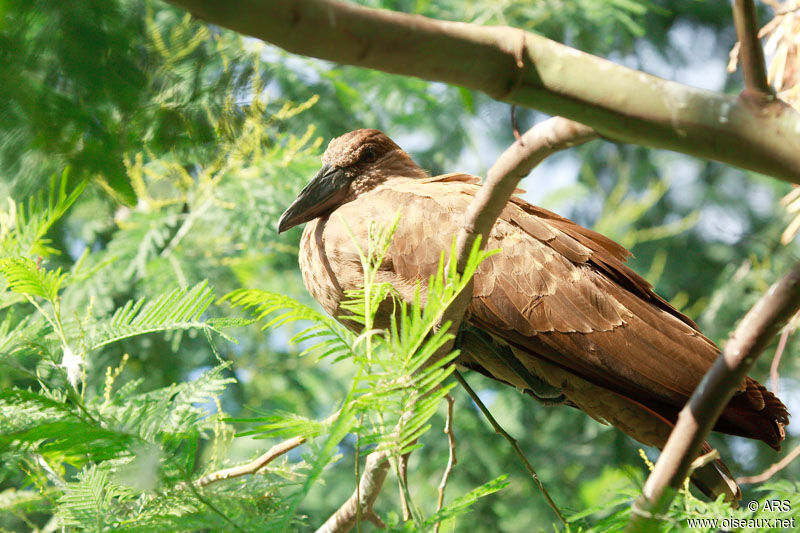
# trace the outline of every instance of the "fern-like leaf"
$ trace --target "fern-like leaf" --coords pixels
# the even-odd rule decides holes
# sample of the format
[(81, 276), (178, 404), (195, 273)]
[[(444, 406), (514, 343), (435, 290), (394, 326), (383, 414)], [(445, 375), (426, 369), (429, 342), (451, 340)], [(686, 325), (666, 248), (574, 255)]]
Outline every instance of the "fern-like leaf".
[(17, 513), (24, 512), (34, 512), (43, 510), (46, 501), (44, 495), (35, 490), (18, 490), (12, 487), (0, 492), (0, 511)]
[(14, 355), (26, 346), (40, 341), (44, 334), (45, 322), (40, 320), (35, 320), (32, 315), (28, 315), (21, 320), (16, 321), (11, 318), (6, 318), (0, 322), (0, 364), (6, 362)]
[(113, 504), (121, 500), (130, 499), (133, 495), (130, 490), (111, 481), (108, 469), (94, 466), (89, 466), (78, 474), (77, 482), (67, 484), (64, 494), (59, 498), (57, 516), (61, 526), (73, 526), (100, 531), (114, 526), (116, 519)]
[(214, 299), (213, 291), (205, 281), (189, 288), (173, 290), (149, 301), (142, 299), (128, 302), (116, 311), (111, 318), (96, 324), (91, 333), (89, 345), (92, 350), (126, 338), (154, 332), (185, 329), (210, 329), (218, 331), (210, 322), (201, 320), (203, 314)]
[(470, 506), (474, 504), (479, 499), (496, 492), (506, 487), (509, 483), (506, 479), (508, 475), (502, 475), (495, 479), (488, 482), (457, 498), (448, 504), (425, 521), (425, 529), (431, 528), (437, 523), (462, 514), (468, 511)]
[(28, 256), (46, 256), (58, 252), (49, 246), (44, 237), (52, 226), (69, 208), (76, 201), (87, 185), (87, 180), (83, 180), (68, 194), (67, 189), (69, 170), (65, 169), (60, 177), (55, 175), (51, 178), (49, 190), (31, 196), (16, 212), (16, 219), (13, 232), (8, 232), (1, 248), (7, 253)]
[(51, 302), (55, 302), (58, 296), (58, 292), (67, 275), (62, 273), (60, 268), (53, 271), (42, 268), (29, 258), (16, 256), (0, 259), (0, 271), (5, 276), (7, 284), (12, 291), (31, 297), (36, 296), (44, 298)]
[(257, 320), (262, 320), (271, 316), (261, 329), (266, 329), (300, 321), (310, 321), (311, 325), (292, 336), (290, 343), (297, 343), (316, 340), (301, 353), (305, 354), (314, 351), (321, 351), (321, 357), (332, 357), (336, 359), (354, 355), (353, 346), (355, 339), (352, 333), (332, 318), (290, 297), (266, 291), (253, 289), (239, 289), (226, 295), (221, 301), (229, 301), (232, 306), (251, 309)]

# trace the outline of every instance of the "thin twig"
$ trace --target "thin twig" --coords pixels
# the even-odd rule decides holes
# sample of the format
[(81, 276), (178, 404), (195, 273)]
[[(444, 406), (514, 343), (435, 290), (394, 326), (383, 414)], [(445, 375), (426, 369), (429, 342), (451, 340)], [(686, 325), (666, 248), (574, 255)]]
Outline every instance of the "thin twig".
[[(442, 510), (444, 499), (446, 486), (453, 467), (457, 463), (456, 452), (456, 442), (453, 427), (453, 411), (454, 399), (449, 393), (446, 398), (448, 404), (447, 409), (447, 413), (444, 431), (448, 438), (449, 455), (447, 464), (438, 487), (438, 496), (436, 512)], [(434, 533), (438, 533), (440, 525), (437, 521), (434, 527)]]
[(656, 526), (652, 518), (667, 508), (689, 473), (690, 466), (709, 432), (763, 350), (800, 308), (800, 261), (764, 294), (748, 312), (739, 324), (720, 355), (706, 374), (679, 415), (677, 422), (658, 460), (643, 489), (643, 495), (633, 503), (634, 508), (642, 512), (634, 513), (628, 525), (628, 531), (653, 530)]
[(768, 83), (766, 67), (762, 46), (758, 36), (759, 28), (754, 0), (735, 0), (732, 7), (733, 11), (734, 24), (740, 45), (739, 54), (746, 90), (766, 95), (774, 94)]
[(777, 348), (770, 367), (770, 379), (772, 387), (772, 392), (778, 397), (780, 390), (780, 382), (779, 367), (782, 356), (783, 353), (787, 344), (788, 338), (791, 333), (789, 326), (782, 331)]
[(408, 490), (407, 477), (408, 467), (408, 463), (410, 452), (409, 452), (400, 456), (397, 461), (397, 476), (399, 491), (401, 502), (401, 508), (404, 522), (409, 520), (412, 518), (411, 509), (411, 504), (407, 496)]
[(737, 478), (737, 482), (743, 484), (761, 483), (771, 478), (776, 473), (788, 466), (793, 460), (800, 456), (800, 444), (779, 461), (773, 464), (763, 472), (757, 475)]
[(318, 529), (315, 533), (343, 533), (349, 531), (356, 523), (356, 516), (359, 515), (365, 518), (380, 528), (386, 527), (382, 520), (374, 513), (373, 506), (379, 494), (388, 472), (389, 466), (389, 453), (385, 451), (377, 451), (369, 454), (366, 460), (363, 473), (360, 478), (358, 486), (354, 492), (326, 522)]
[[(411, 452), (407, 452), (398, 456), (396, 460), (393, 464), (398, 482), (401, 501), (401, 505), (404, 521), (413, 520), (416, 525), (421, 524), (421, 517), (418, 509), (414, 504), (408, 484), (407, 480), (408, 464)], [(409, 420), (413, 407), (402, 416), (395, 429), (397, 435), (401, 434), (401, 429)], [(412, 401), (415, 405), (421, 398), (415, 394), (415, 398)], [(416, 438), (410, 445), (416, 444)]]
[(179, 464), (175, 464), (178, 470), (185, 481), (179, 484), (176, 488), (181, 489), (185, 489), (192, 493), (195, 498), (228, 523), (237, 531), (245, 532), (245, 530), (219, 508), (218, 508), (216, 504), (209, 499), (205, 497), (199, 489), (201, 486), (196, 483), (191, 481), (189, 473)]
[[(361, 455), (360, 438), (363, 416), (363, 412), (358, 418), (358, 426), (359, 430), (356, 434), (354, 469), (356, 488), (355, 493), (356, 501), (360, 501), (360, 476), (361, 478), (360, 469), (360, 459)], [(358, 532), (360, 532), (361, 517), (361, 507), (356, 505), (356, 527)]]
[[(368, 520), (380, 528), (387, 527), (374, 511), (373, 506), (382, 488), (390, 466), (391, 452), (385, 449), (374, 451), (367, 456), (362, 474), (353, 493), (328, 519), (321, 527), (317, 529), (317, 533), (344, 533), (348, 531), (363, 519)], [(407, 411), (402, 416), (394, 430), (394, 435), (398, 437), (403, 425), (407, 422), (411, 413)], [(405, 493), (406, 500), (409, 504), (409, 509), (413, 505), (408, 494), (401, 485), (401, 492)]]
[(213, 483), (254, 473), (261, 469), (278, 457), (286, 453), (304, 443), (306, 439), (298, 436), (278, 444), (256, 459), (246, 464), (217, 471), (207, 475), (194, 482), (194, 486), (203, 487)]
[(516, 105), (512, 103), (510, 111), (511, 118), (512, 132), (516, 142), (521, 142), (521, 136), (518, 125), (516, 117)]
[(800, 6), (796, 7), (790, 8), (785, 8), (775, 11), (775, 16), (784, 16), (788, 14), (796, 12), (800, 10)]
[(418, 528), (422, 528), (422, 516), (418, 507), (414, 504), (407, 481), (407, 463), (410, 453), (404, 454), (397, 458), (393, 465), (395, 468), (395, 473), (399, 481), (399, 485), (401, 497), (401, 501), (404, 514), (404, 521), (412, 521)]
[(537, 487), (543, 495), (547, 503), (562, 522), (566, 525), (566, 520), (562, 513), (551, 497), (549, 493), (544, 486), (535, 470), (527, 459), (519, 446), (517, 440), (505, 431), (491, 414), (475, 392), (469, 385), (461, 374), (456, 369), (453, 373), (455, 378), (464, 388), (481, 411), (495, 431), (502, 436), (508, 441), (530, 475)]
[(233, 519), (228, 516), (213, 502), (204, 496), (195, 484), (191, 483), (186, 484), (186, 485), (196, 498), (213, 512), (219, 516), (233, 527), (234, 529), (243, 533), (245, 532), (244, 528), (237, 524)]

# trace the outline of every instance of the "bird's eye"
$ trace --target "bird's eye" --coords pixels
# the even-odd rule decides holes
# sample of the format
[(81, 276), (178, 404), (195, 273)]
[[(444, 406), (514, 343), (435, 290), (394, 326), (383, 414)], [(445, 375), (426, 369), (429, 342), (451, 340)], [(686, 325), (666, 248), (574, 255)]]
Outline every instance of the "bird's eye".
[(369, 163), (376, 161), (377, 157), (377, 153), (375, 149), (371, 147), (367, 148), (367, 150), (366, 148), (362, 157), (362, 160)]

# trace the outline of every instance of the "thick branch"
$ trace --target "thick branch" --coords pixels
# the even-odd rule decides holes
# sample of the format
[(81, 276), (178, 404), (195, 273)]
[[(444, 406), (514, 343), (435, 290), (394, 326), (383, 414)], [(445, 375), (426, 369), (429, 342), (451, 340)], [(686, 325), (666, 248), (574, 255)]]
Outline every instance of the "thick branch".
[[(480, 235), (484, 247), (491, 229), (514, 192), (519, 181), (529, 173), (534, 167), (549, 155), (575, 145), (584, 143), (598, 137), (591, 128), (560, 117), (554, 117), (534, 126), (504, 151), (488, 172), (486, 180), (468, 207), (464, 215), (464, 222), (456, 239), (456, 252), (457, 270), (462, 273), (475, 239)], [(455, 335), (459, 328), (464, 314), (471, 300), (473, 291), (473, 280), (471, 280), (441, 317), (440, 324), (450, 321), (450, 333)], [(453, 342), (444, 344), (437, 354), (438, 358), (452, 350)]]
[(734, 22), (739, 43), (739, 55), (746, 89), (764, 95), (772, 95), (773, 93), (768, 83), (765, 60), (760, 40), (758, 36), (759, 29), (755, 4), (753, 0), (735, 0), (732, 7)]
[(303, 437), (295, 437), (278, 444), (256, 459), (246, 464), (217, 471), (207, 475), (194, 482), (196, 486), (202, 487), (220, 481), (255, 473), (264, 467), (278, 457), (286, 453), (304, 443), (306, 439)]
[(667, 507), (689, 473), (691, 463), (696, 457), (703, 442), (723, 410), (759, 355), (778, 332), (800, 308), (800, 263), (798, 263), (784, 277), (772, 286), (764, 296), (750, 309), (736, 329), (721, 353), (678, 416), (678, 420), (658, 460), (643, 489), (643, 497), (633, 504), (637, 512), (629, 525), (629, 531), (640, 531), (649, 515), (657, 514)]
[(389, 467), (388, 452), (382, 451), (376, 451), (368, 455), (363, 473), (359, 481), (359, 485), (349, 499), (318, 529), (316, 533), (343, 533), (349, 531), (356, 524), (356, 520), (359, 513), (380, 528), (386, 527), (373, 510), (373, 506), (379, 494), (388, 472)]
[(272, 43), (291, 52), (347, 64), (454, 84), (484, 92), (497, 99), (569, 118), (594, 128), (601, 136), (618, 141), (671, 150), (730, 164), (800, 184), (800, 115), (780, 101), (768, 103), (696, 89), (633, 70), (568, 47), (534, 34), (507, 27), (489, 27), (434, 19), (325, 0), (172, 0), (201, 18)]
[(517, 187), (519, 181), (530, 173), (532, 169), (547, 157), (559, 151), (597, 138), (597, 134), (589, 127), (560, 117), (554, 117), (534, 126), (503, 152), (487, 173), (487, 179), (470, 204), (464, 215), (464, 225), (457, 239), (458, 271), (462, 272), (475, 238), (480, 235), (485, 243), (491, 229)]

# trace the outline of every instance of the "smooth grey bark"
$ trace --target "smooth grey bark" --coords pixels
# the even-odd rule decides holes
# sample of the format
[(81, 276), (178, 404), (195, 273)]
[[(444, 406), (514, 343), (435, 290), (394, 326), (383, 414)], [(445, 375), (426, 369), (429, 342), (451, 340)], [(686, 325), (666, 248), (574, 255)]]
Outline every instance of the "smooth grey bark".
[(487, 93), (493, 98), (568, 118), (594, 128), (599, 135), (615, 141), (666, 149), (722, 162), (800, 184), (800, 115), (790, 107), (768, 95), (747, 93), (739, 97), (689, 87), (622, 66), (519, 29), (451, 22), (326, 0), (171, 0), (202, 19), (267, 41), (293, 53), (400, 74), (459, 85)]

